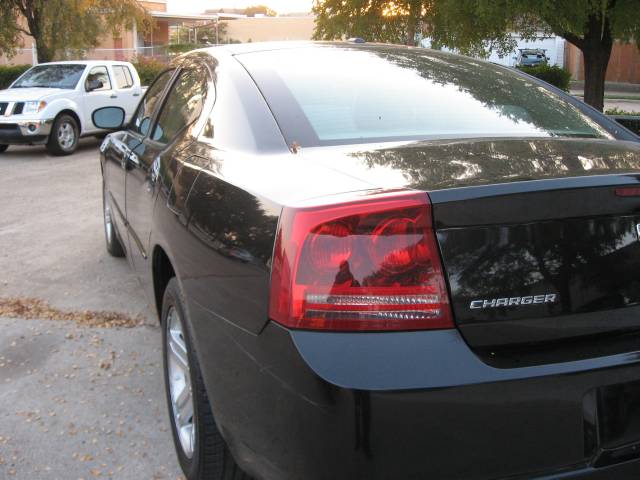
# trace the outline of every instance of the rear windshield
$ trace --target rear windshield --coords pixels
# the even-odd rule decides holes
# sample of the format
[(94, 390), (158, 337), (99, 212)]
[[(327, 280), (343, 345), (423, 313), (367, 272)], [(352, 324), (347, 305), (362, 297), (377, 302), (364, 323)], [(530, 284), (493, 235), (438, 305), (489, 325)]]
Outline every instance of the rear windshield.
[(34, 87), (49, 88), (74, 89), (76, 86), (85, 69), (85, 65), (73, 64), (57, 64), (53, 65), (41, 65), (33, 67), (29, 70), (13, 84), (11, 88), (30, 88)]
[(426, 50), (389, 48), (338, 47), (324, 46), (242, 54), (236, 57), (247, 69), (263, 93), (288, 141), (305, 146), (413, 139), (496, 137), (579, 137), (592, 138), (609, 136), (602, 127), (557, 95), (515, 72), (475, 59)]

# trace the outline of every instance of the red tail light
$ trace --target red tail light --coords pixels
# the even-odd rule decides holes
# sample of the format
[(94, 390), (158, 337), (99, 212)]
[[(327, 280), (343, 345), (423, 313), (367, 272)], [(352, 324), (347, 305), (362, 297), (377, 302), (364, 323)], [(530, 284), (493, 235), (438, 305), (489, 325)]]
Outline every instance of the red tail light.
[(306, 208), (285, 208), (281, 218), (273, 260), (269, 312), (272, 319), (290, 328), (332, 330), (405, 330), (453, 328), (448, 296), (431, 220), (431, 210), (426, 193), (396, 192), (341, 204)]
[(636, 187), (619, 187), (614, 189), (615, 195), (623, 197), (638, 196), (640, 196), (640, 188)]

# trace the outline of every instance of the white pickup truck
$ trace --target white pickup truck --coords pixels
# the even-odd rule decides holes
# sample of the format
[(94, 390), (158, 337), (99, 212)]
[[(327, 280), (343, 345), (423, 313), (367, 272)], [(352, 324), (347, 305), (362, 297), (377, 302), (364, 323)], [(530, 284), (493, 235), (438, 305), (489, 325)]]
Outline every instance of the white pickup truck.
[(132, 116), (142, 94), (138, 73), (130, 63), (114, 61), (69, 61), (41, 64), (33, 67), (20, 76), (8, 89), (0, 91), (0, 154), (11, 145), (28, 145), (45, 144), (50, 153), (57, 155), (68, 155), (75, 151), (80, 137), (103, 133), (92, 122), (92, 112), (99, 108), (107, 106), (118, 106), (125, 110), (127, 120)]

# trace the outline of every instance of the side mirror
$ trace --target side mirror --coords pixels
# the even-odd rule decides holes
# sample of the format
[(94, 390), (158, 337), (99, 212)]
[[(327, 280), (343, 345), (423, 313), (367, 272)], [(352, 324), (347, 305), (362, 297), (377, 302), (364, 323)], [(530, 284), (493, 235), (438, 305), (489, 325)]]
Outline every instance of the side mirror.
[(122, 107), (108, 106), (110, 107), (105, 107), (95, 110), (92, 114), (92, 120), (95, 126), (101, 129), (109, 130), (113, 130), (113, 131), (121, 129), (124, 125), (125, 117), (125, 111)]
[(89, 80), (87, 85), (87, 89), (89, 92), (103, 88), (104, 85), (102, 81), (97, 79), (91, 79), (93, 80)]

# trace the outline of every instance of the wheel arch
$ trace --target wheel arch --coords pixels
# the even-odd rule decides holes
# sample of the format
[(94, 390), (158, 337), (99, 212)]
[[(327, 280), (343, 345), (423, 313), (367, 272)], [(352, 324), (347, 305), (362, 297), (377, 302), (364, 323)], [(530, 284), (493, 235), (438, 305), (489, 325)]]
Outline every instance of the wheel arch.
[(56, 114), (55, 119), (54, 117), (53, 123), (62, 115), (66, 114), (72, 117), (76, 121), (79, 130), (78, 135), (82, 136), (82, 130), (83, 132), (81, 120), (78, 115), (74, 110), (67, 108), (65, 108)]
[(160, 245), (156, 245), (153, 250), (152, 257), (152, 270), (153, 284), (154, 300), (158, 318), (161, 319), (164, 293), (170, 280), (176, 276), (175, 270), (171, 261), (167, 253)]

